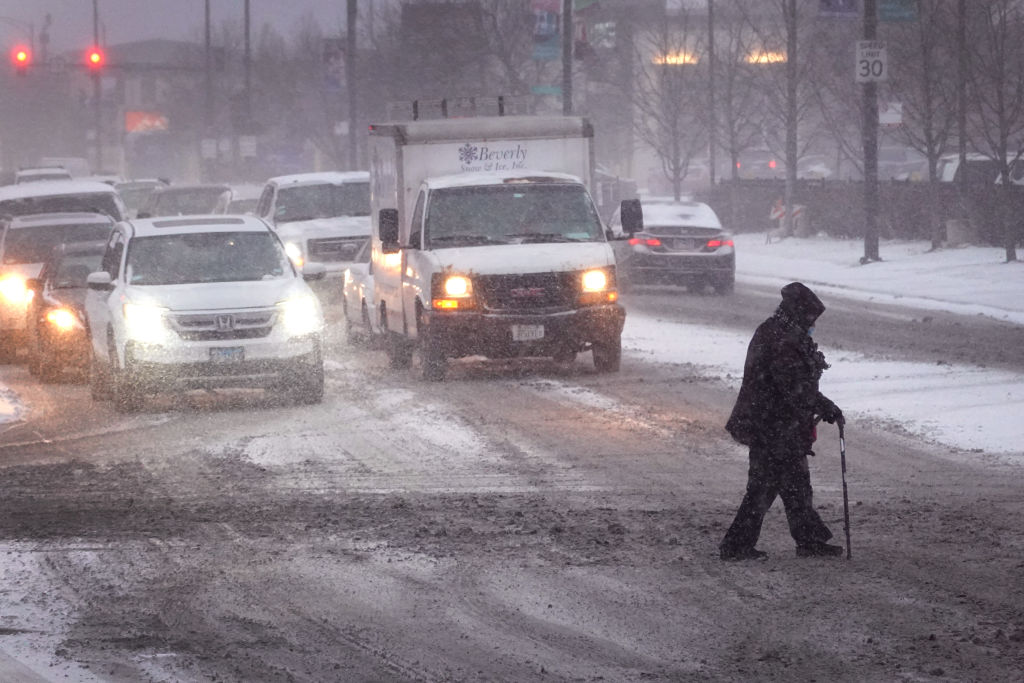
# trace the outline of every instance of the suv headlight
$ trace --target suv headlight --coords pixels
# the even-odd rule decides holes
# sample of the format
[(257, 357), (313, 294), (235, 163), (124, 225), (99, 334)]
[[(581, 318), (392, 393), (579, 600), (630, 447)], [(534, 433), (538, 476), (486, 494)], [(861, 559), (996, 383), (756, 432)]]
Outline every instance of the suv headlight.
[(162, 343), (166, 338), (167, 327), (165, 323), (164, 316), (168, 309), (151, 305), (127, 302), (123, 303), (123, 314), (126, 334), (129, 339), (144, 343)]
[(34, 292), (26, 286), (26, 280), (19, 276), (13, 275), (0, 279), (0, 295), (4, 302), (13, 305), (26, 305), (33, 299)]
[(316, 332), (322, 328), (323, 324), (322, 316), (317, 299), (313, 296), (306, 295), (287, 300), (278, 304), (281, 315), (281, 321), (285, 331), (290, 336), (302, 336)]
[(68, 332), (74, 329), (83, 329), (83, 326), (77, 315), (69, 309), (65, 308), (56, 308), (47, 312), (45, 319), (57, 330), (61, 332)]

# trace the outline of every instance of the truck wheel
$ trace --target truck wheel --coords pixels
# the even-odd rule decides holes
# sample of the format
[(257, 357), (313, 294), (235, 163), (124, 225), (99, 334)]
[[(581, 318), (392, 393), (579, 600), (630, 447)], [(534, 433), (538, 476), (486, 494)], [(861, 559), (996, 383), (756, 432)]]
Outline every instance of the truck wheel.
[(597, 371), (603, 373), (612, 372), (616, 372), (620, 369), (621, 353), (621, 335), (616, 336), (603, 342), (594, 342), (592, 345), (592, 350), (594, 365)]
[(302, 364), (297, 368), (297, 377), (289, 392), (295, 403), (310, 405), (322, 403), (324, 392), (324, 370), (322, 356), (319, 349), (314, 352), (312, 365)]
[(437, 341), (431, 339), (429, 333), (424, 337), (420, 337), (419, 352), (421, 363), (421, 377), (427, 381), (444, 381), (447, 367), (447, 360), (443, 349)]
[(0, 364), (16, 363), (17, 353), (17, 337), (13, 334), (0, 332)]
[(113, 380), (113, 400), (115, 409), (121, 413), (131, 413), (136, 412), (141, 408), (143, 396), (136, 385), (135, 379), (125, 370), (119, 370), (115, 372)]
[(36, 364), (38, 376), (43, 383), (53, 383), (58, 381), (61, 375), (62, 367), (56, 360), (44, 352), (40, 350), (30, 358), (30, 363), (34, 360)]
[(385, 348), (391, 369), (404, 369), (410, 366), (412, 358), (413, 347), (401, 335), (391, 332), (385, 332)]
[(94, 357), (90, 359), (89, 372), (90, 397), (95, 401), (111, 400), (112, 396), (112, 388), (109, 376), (102, 370)]

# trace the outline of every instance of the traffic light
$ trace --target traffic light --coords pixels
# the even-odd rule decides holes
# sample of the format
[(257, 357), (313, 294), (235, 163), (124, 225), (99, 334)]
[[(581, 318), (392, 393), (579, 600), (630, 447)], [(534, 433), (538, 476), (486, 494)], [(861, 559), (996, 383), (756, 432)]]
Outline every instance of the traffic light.
[(86, 52), (85, 61), (88, 68), (93, 71), (99, 71), (105, 64), (105, 56), (102, 50), (98, 47), (92, 47)]
[(11, 58), (17, 74), (20, 75), (25, 75), (27, 69), (31, 62), (31, 53), (28, 47), (21, 46), (16, 46), (12, 52)]

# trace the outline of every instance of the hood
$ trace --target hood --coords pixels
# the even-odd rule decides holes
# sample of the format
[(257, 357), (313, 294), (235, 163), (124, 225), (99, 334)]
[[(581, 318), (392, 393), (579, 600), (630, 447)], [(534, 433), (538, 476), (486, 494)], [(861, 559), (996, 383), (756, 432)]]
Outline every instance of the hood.
[(26, 263), (22, 264), (6, 264), (0, 267), (0, 278), (12, 275), (19, 275), (25, 279), (38, 277), (43, 267), (43, 263)]
[(88, 289), (83, 287), (68, 287), (70, 288), (51, 289), (46, 292), (45, 296), (45, 300), (47, 304), (57, 307), (66, 307), (78, 312), (84, 321), (85, 307), (85, 301)]
[(275, 230), (283, 241), (328, 237), (354, 237), (369, 236), (371, 231), (370, 216), (342, 216), (329, 218), (320, 218), (296, 222), (281, 222), (276, 225)]
[(447, 248), (428, 251), (440, 269), (449, 268), (458, 272), (484, 274), (515, 274), (572, 271), (612, 265), (616, 262), (609, 243), (603, 241), (586, 243), (529, 244)]
[(800, 282), (793, 282), (781, 288), (782, 298), (781, 308), (792, 315), (796, 319), (807, 327), (811, 326), (815, 321), (825, 310), (825, 306), (811, 290)]
[(126, 288), (126, 299), (136, 303), (145, 303), (167, 308), (174, 311), (200, 311), (270, 307), (289, 298), (312, 294), (309, 288), (301, 278), (283, 278), (273, 280), (169, 285), (133, 286)]

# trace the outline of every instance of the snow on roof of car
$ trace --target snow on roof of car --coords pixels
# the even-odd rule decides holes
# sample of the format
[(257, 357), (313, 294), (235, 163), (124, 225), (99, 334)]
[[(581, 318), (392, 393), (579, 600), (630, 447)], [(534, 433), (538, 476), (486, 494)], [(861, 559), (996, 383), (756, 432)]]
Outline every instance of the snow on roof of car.
[(111, 185), (99, 182), (82, 180), (55, 180), (41, 183), (30, 183), (0, 187), (0, 201), (15, 200), (35, 197), (69, 195), (95, 193), (116, 194), (115, 190)]
[(488, 185), (496, 185), (516, 183), (528, 184), (533, 183), (563, 183), (582, 184), (582, 180), (578, 177), (571, 174), (552, 172), (524, 170), (514, 171), (470, 172), (439, 176), (427, 179), (426, 184), (431, 189)]
[(27, 228), (39, 225), (54, 225), (100, 223), (111, 224), (114, 219), (104, 214), (85, 212), (56, 212), (54, 213), (32, 214), (12, 217), (10, 222), (11, 228)]
[(722, 226), (717, 216), (711, 207), (704, 203), (688, 201), (671, 202), (643, 201), (642, 205), (644, 225), (673, 226), (684, 226), (714, 228), (721, 228)]
[(162, 234), (185, 233), (221, 232), (258, 232), (271, 230), (261, 219), (251, 216), (242, 216), (206, 215), (204, 216), (174, 217), (139, 219), (131, 221), (136, 236), (144, 236)]
[(283, 175), (270, 178), (267, 182), (282, 186), (286, 185), (293, 186), (325, 184), (341, 184), (363, 182), (369, 182), (369, 171), (338, 172), (334, 171), (316, 172)]

